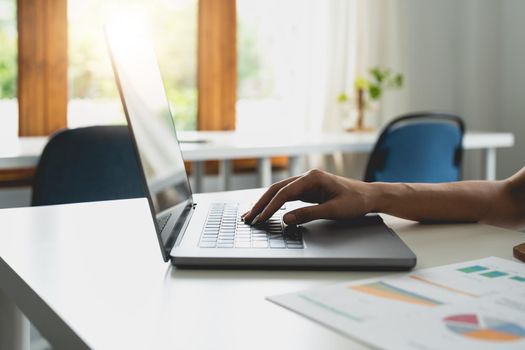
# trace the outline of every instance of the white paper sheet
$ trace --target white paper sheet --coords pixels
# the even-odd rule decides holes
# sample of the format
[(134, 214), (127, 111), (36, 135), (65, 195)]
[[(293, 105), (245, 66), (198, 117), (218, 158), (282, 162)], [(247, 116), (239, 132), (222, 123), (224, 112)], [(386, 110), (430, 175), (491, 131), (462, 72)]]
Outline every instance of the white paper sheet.
[(525, 264), (494, 257), (438, 267), (385, 277), (351, 282), (268, 298), (269, 300), (309, 318), (347, 336), (374, 347), (386, 349), (415, 349), (420, 350), (453, 349), (525, 349)]

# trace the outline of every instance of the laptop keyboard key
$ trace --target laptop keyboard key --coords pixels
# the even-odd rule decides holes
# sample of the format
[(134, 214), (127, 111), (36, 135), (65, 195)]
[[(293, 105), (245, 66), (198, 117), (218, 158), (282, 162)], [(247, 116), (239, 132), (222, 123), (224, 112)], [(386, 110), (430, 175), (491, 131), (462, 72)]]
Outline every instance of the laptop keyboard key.
[(235, 237), (233, 236), (235, 236), (235, 232), (233, 231), (221, 231), (219, 234), (219, 236)]
[(280, 240), (270, 240), (269, 243), (271, 248), (286, 248), (284, 241)]
[(238, 248), (251, 248), (251, 242), (249, 241), (236, 241), (235, 243), (235, 247)]
[(304, 248), (303, 245), (293, 244), (287, 244), (286, 248), (291, 249), (302, 249)]
[(218, 243), (217, 246), (219, 248), (233, 248), (234, 244), (233, 246), (233, 241), (230, 243)]
[(252, 247), (255, 248), (268, 248), (268, 242), (266, 241), (252, 241)]

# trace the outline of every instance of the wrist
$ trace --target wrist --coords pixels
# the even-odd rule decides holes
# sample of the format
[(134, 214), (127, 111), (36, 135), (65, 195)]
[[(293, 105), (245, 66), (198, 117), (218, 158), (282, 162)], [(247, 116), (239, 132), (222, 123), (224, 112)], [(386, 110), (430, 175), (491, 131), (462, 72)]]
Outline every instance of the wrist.
[(393, 204), (402, 184), (388, 183), (376, 182), (371, 183), (366, 183), (368, 187), (366, 191), (367, 195), (366, 201), (367, 205), (367, 211), (369, 212), (388, 213), (392, 210)]
[(382, 195), (381, 190), (381, 186), (377, 183), (365, 183), (364, 199), (365, 207), (365, 211), (369, 213), (381, 212)]

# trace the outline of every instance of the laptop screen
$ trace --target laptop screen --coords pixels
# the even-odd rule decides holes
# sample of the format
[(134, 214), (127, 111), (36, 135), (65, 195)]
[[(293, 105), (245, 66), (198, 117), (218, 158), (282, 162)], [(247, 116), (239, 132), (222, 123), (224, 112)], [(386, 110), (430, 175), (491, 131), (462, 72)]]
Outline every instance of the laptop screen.
[[(176, 132), (156, 58), (152, 45), (142, 30), (112, 25), (107, 25), (105, 31), (122, 100), (138, 153), (140, 162), (149, 192), (150, 205), (159, 222), (165, 217), (169, 216), (177, 218), (181, 216), (186, 208), (192, 204), (192, 196)], [(162, 232), (161, 243), (165, 244), (172, 232)], [(169, 222), (174, 222), (172, 217)]]

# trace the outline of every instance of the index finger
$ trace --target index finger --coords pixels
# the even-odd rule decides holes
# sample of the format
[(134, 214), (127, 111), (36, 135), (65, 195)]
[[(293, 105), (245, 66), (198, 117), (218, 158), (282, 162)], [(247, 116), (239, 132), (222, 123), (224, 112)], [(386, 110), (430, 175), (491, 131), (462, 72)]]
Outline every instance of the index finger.
[(300, 198), (303, 193), (311, 189), (316, 184), (310, 177), (306, 176), (301, 176), (295, 180), (290, 182), (277, 191), (277, 192), (258, 216), (257, 218), (257, 222), (263, 222), (268, 219), (288, 201), (293, 200)]
[(277, 182), (270, 186), (268, 190), (262, 195), (258, 201), (257, 201), (249, 212), (245, 214), (244, 219), (246, 223), (251, 223), (252, 221), (267, 205), (279, 190), (285, 186), (299, 178), (301, 176), (294, 176), (281, 181)]

